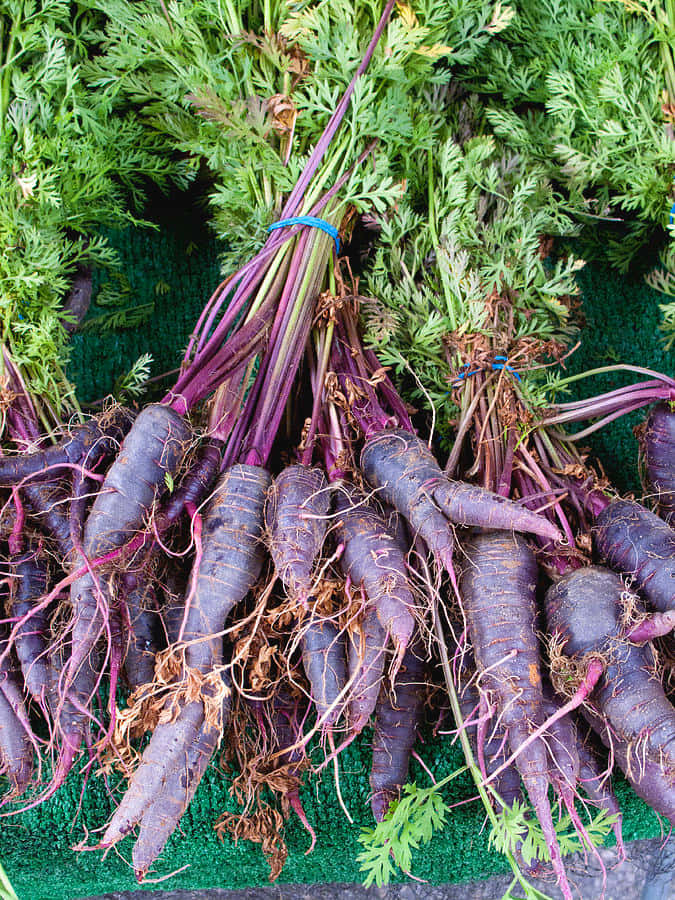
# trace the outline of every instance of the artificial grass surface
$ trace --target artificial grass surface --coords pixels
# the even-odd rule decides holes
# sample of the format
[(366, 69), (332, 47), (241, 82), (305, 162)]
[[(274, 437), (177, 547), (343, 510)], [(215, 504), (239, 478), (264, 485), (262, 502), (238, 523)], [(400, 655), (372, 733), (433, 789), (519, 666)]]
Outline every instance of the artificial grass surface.
[[(105, 395), (121, 372), (127, 371), (142, 352), (153, 352), (155, 374), (175, 368), (195, 318), (220, 278), (216, 244), (187, 220), (176, 217), (170, 228), (158, 233), (126, 232), (113, 238), (121, 254), (134, 305), (154, 301), (156, 311), (148, 323), (130, 331), (80, 334), (74, 337), (71, 373), (84, 403)], [(135, 887), (130, 861), (132, 839), (127, 839), (103, 861), (101, 851), (72, 851), (74, 844), (95, 845), (96, 833), (107, 821), (114, 803), (103, 778), (91, 778), (82, 799), (82, 777), (73, 774), (55, 798), (34, 810), (4, 821), (0, 834), (0, 857), (20, 897), (32, 900), (65, 900)], [(341, 755), (342, 792), (355, 823), (350, 825), (339, 808), (331, 775), (324, 771), (320, 782), (302, 792), (306, 812), (317, 833), (317, 847), (309, 857), (304, 855), (310, 840), (294, 816), (285, 830), (289, 855), (280, 880), (286, 882), (352, 881), (360, 879), (357, 861), (359, 827), (372, 825), (368, 781), (370, 731)], [(650, 366), (673, 375), (675, 355), (664, 350), (658, 334), (659, 296), (638, 280), (632, 280), (595, 266), (580, 273), (587, 325), (582, 346), (567, 363), (571, 372), (620, 361)], [(170, 880), (138, 890), (221, 887), (238, 888), (266, 883), (269, 871), (260, 847), (242, 840), (236, 847), (229, 837), (220, 843), (213, 830), (213, 823), (223, 811), (236, 809), (228, 795), (229, 779), (213, 764), (181, 823), (181, 831), (173, 835), (156, 868), (158, 878), (188, 866)], [(488, 836), (477, 801), (454, 809), (445, 828), (414, 859), (413, 874), (435, 883), (482, 877), (507, 870), (506, 860), (488, 849)], [(621, 490), (640, 490), (637, 475), (637, 446), (630, 428), (644, 416), (640, 412), (611, 426), (587, 443), (598, 453), (610, 478)], [(628, 840), (652, 837), (660, 833), (659, 820), (621, 781), (615, 786), (624, 814), (624, 836)], [(461, 751), (450, 746), (450, 738), (438, 738), (419, 748), (420, 755), (439, 779), (461, 764)], [(573, 397), (611, 389), (626, 380), (611, 374), (574, 386)], [(470, 777), (465, 775), (450, 783), (444, 795), (451, 804), (472, 796)], [(410, 776), (426, 786), (428, 778), (415, 761)], [(91, 315), (106, 311), (93, 307)]]

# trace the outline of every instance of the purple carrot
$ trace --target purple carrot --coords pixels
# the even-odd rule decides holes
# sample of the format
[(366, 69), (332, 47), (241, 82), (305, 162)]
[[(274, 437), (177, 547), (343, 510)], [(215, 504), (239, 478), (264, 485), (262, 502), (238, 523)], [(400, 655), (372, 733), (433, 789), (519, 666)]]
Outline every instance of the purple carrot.
[(549, 630), (563, 641), (564, 654), (575, 660), (592, 655), (601, 660), (604, 666), (603, 673), (585, 708), (605, 722), (611, 734), (625, 745), (628, 764), (634, 776), (647, 761), (661, 768), (664, 781), (675, 791), (675, 710), (666, 697), (656, 674), (656, 662), (651, 645), (635, 646), (622, 635), (622, 616), (627, 588), (619, 576), (599, 566), (592, 566), (571, 572), (549, 588), (546, 595), (546, 605)]
[(461, 573), (460, 590), (477, 668), (491, 707), (507, 731), (509, 744), (544, 836), (554, 870), (566, 900), (572, 900), (556, 837), (548, 798), (549, 768), (547, 749), (543, 738), (530, 739), (532, 732), (543, 724), (545, 716), (537, 633), (536, 591), (538, 572), (535, 556), (521, 537), (501, 532), (478, 534), (465, 547), (466, 561)]
[(327, 528), (331, 494), (324, 472), (319, 468), (295, 464), (287, 467), (274, 479), (268, 495), (265, 511), (267, 534), (267, 543), (277, 573), (290, 597), (305, 605), (312, 592), (312, 577), (315, 561), (321, 552)]
[[(36, 612), (20, 628), (15, 637), (15, 649), (26, 688), (31, 697), (44, 709), (49, 688), (49, 609), (43, 608)], [(12, 616), (18, 619), (26, 615), (33, 607), (36, 601), (47, 593), (48, 571), (45, 559), (34, 549), (28, 554), (14, 562), (10, 604)]]
[(60, 443), (32, 453), (0, 457), (0, 486), (14, 486), (26, 479), (33, 481), (52, 480), (60, 474), (59, 470), (81, 464), (86, 458), (94, 458), (114, 452), (131, 425), (132, 419), (131, 413), (125, 407), (117, 406), (108, 412), (81, 425), (74, 426)]
[(124, 671), (128, 682), (132, 690), (153, 681), (155, 666), (155, 657), (161, 646), (161, 621), (155, 589), (153, 568), (151, 559), (144, 557), (142, 567), (136, 571), (123, 572), (119, 577), (118, 582), (122, 601), (126, 609), (126, 617), (128, 630), (124, 660)]
[(390, 429), (381, 432), (367, 442), (361, 454), (361, 466), (366, 478), (378, 491), (379, 497), (394, 506), (408, 521), (415, 535), (420, 535), (448, 570), (452, 571), (453, 535), (452, 524), (525, 531), (553, 540), (561, 538), (558, 529), (545, 518), (505, 498), (478, 487), (449, 479), (442, 471), (430, 450), (418, 437), (402, 429)]
[(658, 633), (650, 633), (645, 622), (638, 633), (640, 639), (644, 640), (670, 631), (675, 625), (675, 533), (663, 520), (635, 501), (619, 500), (608, 505), (597, 517), (594, 539), (597, 550), (602, 559), (612, 568), (631, 579), (632, 586), (640, 592), (650, 606), (664, 614), (656, 621), (659, 626)]
[(622, 833), (622, 816), (620, 808), (611, 786), (608, 773), (602, 773), (596, 753), (591, 748), (590, 735), (585, 739), (579, 738), (577, 745), (577, 751), (580, 763), (579, 776), (580, 785), (583, 789), (592, 803), (599, 808), (604, 810), (610, 815), (616, 816), (616, 820), (613, 826), (620, 858), (625, 858), (625, 850)]
[(399, 664), (414, 629), (414, 601), (408, 580), (406, 558), (400, 547), (397, 534), (391, 532), (385, 519), (365, 494), (353, 486), (343, 483), (336, 493), (336, 506), (340, 516), (337, 526), (337, 538), (344, 548), (340, 561), (341, 568), (354, 584), (362, 587), (366, 594), (367, 602), (375, 607), (381, 624), (393, 642), (397, 657), (395, 667)]
[(21, 491), (27, 507), (32, 516), (36, 519), (43, 531), (55, 541), (57, 550), (63, 564), (67, 566), (73, 550), (70, 521), (68, 513), (69, 495), (60, 485), (27, 482)]
[(654, 407), (650, 413), (644, 438), (644, 450), (647, 478), (656, 496), (659, 515), (670, 525), (675, 521), (675, 415), (669, 403), (663, 402)]
[(372, 792), (371, 807), (376, 822), (382, 821), (392, 801), (398, 799), (402, 786), (407, 782), (410, 759), (425, 700), (425, 666), (422, 656), (421, 641), (412, 639), (405, 653), (393, 685), (382, 684), (376, 708), (375, 727), (373, 740), (370, 782)]
[[(204, 516), (202, 533), (203, 543), (196, 556), (187, 599), (187, 609), (181, 639), (185, 644), (185, 661), (188, 668), (210, 677), (218, 671), (224, 699), (221, 709), (224, 717), (229, 713), (229, 674), (223, 670), (223, 632), (226, 618), (235, 605), (244, 598), (259, 576), (264, 559), (262, 539), (264, 502), (270, 479), (266, 471), (256, 467), (238, 464), (226, 470), (215, 489)], [(101, 843), (105, 847), (114, 844), (140, 822), (141, 826), (137, 847), (134, 851), (134, 866), (139, 878), (144, 876), (183, 814), (217, 745), (221, 731), (206, 716), (204, 702), (195, 699), (180, 708), (176, 720), (157, 726), (143, 756), (142, 761), (108, 827)], [(215, 686), (210, 681), (201, 691), (209, 695)]]
[(377, 609), (371, 605), (366, 605), (358, 622), (349, 636), (348, 649), (348, 668), (351, 685), (348, 710), (349, 730), (351, 734), (359, 734), (368, 723), (376, 706), (383, 678), (386, 655), (387, 633), (379, 620)]
[(312, 699), (316, 707), (323, 731), (331, 732), (342, 712), (343, 704), (340, 700), (347, 682), (346, 651), (344, 634), (332, 620), (312, 620), (302, 627), (301, 637), (302, 661), (304, 670), (310, 685)]

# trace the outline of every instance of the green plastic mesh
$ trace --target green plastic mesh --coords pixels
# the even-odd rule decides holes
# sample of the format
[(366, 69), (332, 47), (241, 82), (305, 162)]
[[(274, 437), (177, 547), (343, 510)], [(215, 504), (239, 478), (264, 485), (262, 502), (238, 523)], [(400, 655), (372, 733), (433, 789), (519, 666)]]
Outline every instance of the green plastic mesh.
[[(195, 237), (188, 227), (178, 225), (160, 233), (128, 232), (114, 237), (131, 287), (133, 304), (155, 302), (155, 314), (147, 324), (130, 331), (76, 335), (70, 372), (85, 403), (104, 395), (121, 372), (128, 370), (140, 354), (152, 350), (156, 374), (176, 367), (194, 319), (219, 279), (216, 245), (206, 237)], [(101, 851), (72, 851), (75, 844), (93, 845), (112, 808), (115, 783), (91, 777), (83, 793), (81, 775), (75, 773), (55, 798), (36, 809), (3, 821), (0, 831), (0, 857), (20, 896), (34, 900), (65, 900), (134, 887), (135, 883), (130, 865), (131, 838), (103, 858)], [(319, 782), (301, 792), (306, 812), (318, 835), (315, 852), (305, 857), (310, 840), (295, 817), (289, 821), (286, 833), (289, 856), (280, 880), (290, 882), (354, 881), (360, 878), (357, 861), (359, 827), (371, 825), (368, 782), (370, 731), (340, 757), (341, 789), (355, 824), (350, 825), (337, 803), (332, 774), (325, 770)], [(216, 838), (212, 823), (225, 810), (236, 811), (228, 792), (229, 778), (214, 763), (201, 784), (192, 803), (156, 867), (158, 877), (183, 869), (170, 880), (144, 889), (225, 887), (238, 888), (266, 883), (269, 871), (259, 845)], [(633, 282), (601, 269), (588, 268), (581, 274), (587, 330), (584, 346), (568, 361), (571, 372), (619, 361), (641, 363), (673, 374), (673, 355), (663, 351), (657, 332), (659, 297), (639, 281)], [(505, 870), (503, 859), (488, 849), (488, 840), (478, 802), (455, 807), (444, 830), (415, 858), (413, 874), (434, 883), (482, 877)], [(630, 427), (642, 417), (638, 414), (609, 428), (589, 444), (600, 454), (607, 472), (621, 489), (640, 490), (636, 475), (637, 448)], [(615, 786), (625, 815), (624, 833), (627, 840), (651, 837), (660, 833), (659, 820), (621, 781)], [(447, 737), (428, 741), (420, 749), (421, 757), (439, 779), (461, 764), (460, 753)], [(463, 775), (447, 787), (450, 804), (471, 797), (470, 779)], [(577, 395), (614, 387), (620, 382), (615, 376), (604, 376), (578, 387)], [(426, 785), (429, 780), (418, 763), (413, 761), (411, 777)]]

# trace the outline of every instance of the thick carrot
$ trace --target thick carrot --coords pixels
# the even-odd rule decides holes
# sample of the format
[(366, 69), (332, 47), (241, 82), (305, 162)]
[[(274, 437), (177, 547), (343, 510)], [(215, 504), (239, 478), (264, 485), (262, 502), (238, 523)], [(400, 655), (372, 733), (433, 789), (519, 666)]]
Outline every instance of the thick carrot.
[(153, 568), (150, 560), (144, 560), (144, 567), (136, 572), (125, 572), (120, 576), (119, 581), (123, 601), (126, 607), (128, 630), (124, 660), (124, 669), (127, 680), (132, 690), (153, 680), (155, 664), (155, 657), (161, 646), (161, 622), (155, 589)]
[(312, 620), (302, 629), (301, 642), (303, 667), (311, 688), (311, 695), (324, 730), (329, 731), (335, 726), (345, 704), (338, 702), (347, 682), (346, 651), (344, 634), (336, 623), (330, 620)]
[(28, 478), (32, 481), (54, 480), (59, 474), (58, 470), (79, 464), (89, 456), (96, 458), (102, 455), (108, 455), (114, 451), (131, 425), (133, 415), (126, 408), (118, 406), (108, 412), (81, 425), (74, 426), (60, 443), (29, 454), (5, 455), (0, 460), (0, 486), (11, 487)]
[[(175, 474), (185, 454), (190, 438), (190, 430), (186, 421), (169, 407), (152, 404), (140, 413), (107, 474), (101, 490), (97, 496), (85, 524), (82, 553), (91, 561), (121, 548), (143, 527), (157, 497), (168, 488), (164, 476)], [(110, 597), (110, 585), (101, 577), (96, 580), (89, 571), (71, 584), (71, 601), (73, 609), (72, 653), (67, 680), (72, 681), (83, 661), (92, 651), (103, 630)], [(79, 557), (74, 565), (78, 566), (84, 561)]]
[(478, 672), (492, 708), (507, 730), (510, 750), (518, 754), (515, 761), (542, 829), (554, 870), (564, 896), (571, 900), (571, 893), (563, 867), (548, 800), (549, 764), (545, 742), (540, 738), (528, 741), (531, 733), (544, 722), (544, 703), (541, 678), (539, 649), (536, 631), (537, 613), (535, 596), (538, 574), (535, 556), (521, 537), (501, 532), (477, 534), (465, 547), (466, 559), (460, 578), (460, 589)]
[(505, 498), (478, 487), (449, 479), (442, 471), (428, 447), (415, 435), (402, 429), (391, 429), (380, 432), (366, 443), (361, 454), (361, 467), (367, 479), (378, 491), (379, 497), (395, 507), (409, 522), (415, 535), (421, 536), (447, 569), (452, 569), (453, 533), (449, 523), (497, 529), (526, 531), (551, 540), (558, 540), (561, 534), (548, 520)]
[[(1, 772), (9, 779), (11, 786), (11, 796), (18, 796), (27, 788), (31, 780), (33, 769), (33, 747), (26, 731), (5, 696), (4, 691), (0, 690), (0, 748)], [(1, 672), (0, 678), (7, 673)]]
[(571, 572), (549, 588), (546, 595), (546, 605), (549, 629), (562, 639), (564, 654), (575, 660), (592, 654), (604, 663), (604, 672), (585, 707), (605, 722), (611, 734), (625, 745), (628, 765), (637, 773), (647, 760), (660, 767), (665, 781), (675, 790), (675, 710), (666, 697), (656, 674), (656, 661), (651, 645), (636, 646), (622, 636), (622, 615), (626, 586), (618, 575), (598, 565)]
[(319, 468), (300, 465), (292, 465), (285, 468), (274, 480), (268, 495), (265, 512), (268, 546), (278, 575), (290, 596), (306, 605), (312, 589), (312, 574), (315, 561), (321, 550), (326, 533), (331, 496), (325, 474)]
[(166, 777), (160, 793), (145, 810), (140, 821), (139, 833), (132, 852), (132, 860), (137, 880), (142, 881), (152, 864), (161, 852), (166, 842), (173, 832), (192, 799), (214, 753), (220, 738), (220, 730), (204, 721), (192, 743), (185, 746), (185, 751)]
[(633, 579), (633, 583), (651, 607), (667, 615), (661, 619), (666, 628), (669, 620), (671, 628), (675, 626), (675, 532), (661, 519), (640, 504), (632, 501), (618, 500), (610, 504), (598, 515), (594, 538), (599, 555), (612, 568)]
[[(264, 558), (262, 539), (264, 502), (270, 479), (264, 468), (238, 464), (227, 470), (219, 481), (204, 516), (201, 556), (196, 563), (188, 592), (188, 607), (182, 639), (186, 643), (185, 660), (188, 667), (207, 675), (222, 664), (223, 631), (226, 618), (232, 608), (244, 598), (259, 576)], [(156, 858), (196, 789), (210, 756), (215, 749), (220, 732), (205, 720), (204, 702), (195, 699), (183, 706), (175, 720), (157, 727), (129, 786), (104, 835), (102, 846), (114, 844), (141, 820), (140, 848), (134, 855), (135, 867), (141, 876)], [(221, 676), (228, 690), (229, 676), (223, 671)], [(224, 718), (229, 712), (227, 697), (223, 707)]]
[(392, 800), (398, 799), (401, 788), (407, 781), (409, 762), (424, 704), (425, 667), (420, 642), (413, 639), (407, 648), (393, 685), (383, 684), (377, 702), (370, 777), (371, 795), (371, 808), (376, 821), (382, 821)]
[(669, 524), (675, 523), (675, 414), (668, 403), (660, 403), (652, 409), (647, 421), (647, 427), (644, 438), (644, 447), (647, 478), (657, 498), (659, 515)]
[(340, 516), (337, 526), (337, 538), (344, 547), (340, 562), (343, 571), (355, 585), (361, 586), (365, 591), (368, 601), (377, 611), (382, 626), (391, 637), (399, 662), (404, 653), (414, 629), (414, 602), (407, 576), (406, 558), (400, 547), (397, 535), (389, 531), (388, 524), (372, 502), (357, 488), (344, 484), (336, 493), (336, 506)]
[(361, 620), (350, 634), (348, 644), (348, 667), (351, 686), (348, 709), (349, 729), (352, 734), (359, 734), (367, 724), (375, 709), (383, 677), (386, 654), (387, 633), (380, 622), (377, 611), (374, 606), (367, 606), (362, 613)]
[[(15, 639), (15, 649), (27, 691), (39, 703), (44, 706), (49, 688), (49, 661), (48, 657), (49, 635), (49, 612), (46, 607), (36, 612), (20, 627)], [(14, 573), (11, 584), (10, 602), (12, 616), (18, 619), (23, 617), (32, 610), (37, 600), (45, 595), (47, 591), (48, 571), (46, 561), (34, 551), (17, 562), (13, 567)]]
[(63, 564), (67, 566), (73, 549), (70, 520), (68, 513), (69, 497), (65, 490), (57, 485), (28, 482), (21, 491), (29, 511), (39, 524), (42, 530), (55, 541), (58, 552)]

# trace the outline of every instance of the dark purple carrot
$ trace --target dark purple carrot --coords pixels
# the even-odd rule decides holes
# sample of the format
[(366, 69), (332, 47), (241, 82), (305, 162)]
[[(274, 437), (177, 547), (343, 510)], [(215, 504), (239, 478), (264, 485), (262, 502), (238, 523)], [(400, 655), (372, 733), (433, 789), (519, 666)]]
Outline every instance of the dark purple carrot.
[(675, 626), (675, 532), (660, 518), (638, 503), (625, 500), (611, 502), (598, 516), (594, 533), (595, 544), (600, 557), (613, 569), (632, 579), (631, 585), (640, 592), (651, 607), (664, 614), (657, 621), (659, 625), (658, 634), (649, 633), (647, 621), (641, 625), (638, 639), (643, 640), (664, 634)]
[(569, 573), (547, 591), (546, 602), (549, 630), (561, 639), (565, 655), (575, 660), (593, 656), (602, 660), (604, 671), (586, 706), (598, 719), (605, 721), (610, 734), (625, 745), (630, 778), (648, 761), (660, 767), (664, 781), (675, 792), (675, 710), (666, 697), (656, 674), (656, 662), (651, 645), (636, 646), (622, 635), (622, 616), (627, 588), (619, 576), (603, 567), (592, 566)]
[[(167, 773), (157, 797), (145, 808), (140, 823), (139, 832), (132, 853), (132, 861), (137, 880), (141, 882), (173, 832), (191, 801), (217, 747), (222, 731), (215, 725), (204, 720), (195, 738), (184, 750)], [(229, 677), (224, 677), (224, 681), (229, 683)]]
[[(29, 694), (44, 708), (49, 690), (49, 609), (43, 608), (34, 613), (20, 628), (15, 637), (15, 649), (26, 688)], [(10, 597), (12, 616), (18, 619), (23, 617), (32, 610), (36, 602), (47, 593), (48, 569), (45, 559), (35, 550), (14, 563)]]
[[(90, 561), (120, 549), (143, 528), (156, 500), (167, 489), (166, 474), (175, 475), (183, 459), (190, 440), (190, 430), (186, 421), (169, 407), (152, 404), (140, 413), (107, 474), (101, 489), (93, 504), (85, 525), (82, 548), (83, 555)], [(107, 607), (110, 601), (110, 586), (103, 576), (87, 572), (72, 583), (70, 595), (73, 610), (72, 655), (69, 667), (68, 681), (73, 679), (83, 661), (93, 650), (105, 626)], [(78, 566), (84, 561), (79, 558), (74, 565)]]
[(526, 531), (551, 540), (559, 540), (561, 536), (556, 527), (543, 517), (501, 496), (478, 487), (449, 479), (442, 471), (428, 447), (415, 435), (402, 429), (389, 429), (381, 432), (367, 442), (361, 453), (361, 466), (366, 478), (378, 491), (378, 496), (396, 508), (409, 522), (414, 534), (422, 537), (448, 571), (452, 571), (453, 539), (451, 524), (477, 526), (494, 529)]
[(537, 634), (536, 588), (538, 579), (537, 563), (531, 549), (521, 537), (503, 532), (477, 534), (465, 547), (466, 560), (460, 577), (460, 590), (477, 668), (490, 707), (507, 731), (509, 745), (536, 815), (540, 823), (555, 873), (564, 896), (571, 900), (571, 893), (562, 863), (548, 798), (550, 780), (548, 754), (543, 738), (529, 739), (531, 734), (543, 724), (545, 718)]
[(421, 642), (413, 640), (409, 644), (392, 685), (386, 683), (382, 685), (377, 703), (372, 751), (372, 761), (370, 777), (371, 795), (371, 808), (376, 822), (382, 821), (392, 801), (398, 799), (402, 786), (407, 782), (410, 759), (425, 700), (425, 666), (422, 656)]
[(178, 520), (187, 505), (198, 507), (207, 496), (219, 473), (221, 458), (221, 446), (220, 442), (207, 438), (199, 447), (194, 461), (176, 489), (164, 505), (157, 518), (157, 529), (160, 534), (172, 524)]
[(359, 734), (368, 723), (377, 703), (383, 677), (386, 655), (387, 633), (381, 624), (375, 607), (367, 605), (353, 631), (350, 632), (348, 644), (348, 663), (349, 679), (351, 684), (348, 709), (349, 730), (351, 734)]
[(68, 493), (59, 485), (27, 482), (22, 489), (21, 493), (29, 511), (39, 524), (42, 530), (55, 541), (56, 547), (64, 567), (67, 567), (73, 550), (69, 512), (70, 498)]
[(121, 589), (121, 599), (125, 607), (128, 630), (124, 660), (124, 669), (127, 680), (132, 690), (153, 680), (155, 668), (155, 657), (162, 645), (162, 628), (155, 589), (153, 568), (150, 561), (145, 557), (142, 568), (134, 572), (125, 572), (120, 575), (118, 582)]
[(393, 642), (397, 657), (395, 667), (399, 664), (414, 629), (414, 601), (408, 580), (406, 559), (399, 544), (398, 536), (389, 530), (387, 522), (364, 493), (350, 485), (342, 484), (336, 494), (336, 506), (340, 516), (336, 529), (337, 540), (345, 547), (340, 558), (341, 568), (354, 584), (362, 587), (366, 594), (367, 602), (376, 609), (381, 624)]
[(0, 486), (14, 486), (25, 479), (36, 481), (54, 480), (60, 474), (59, 470), (80, 464), (87, 458), (96, 458), (113, 453), (131, 426), (132, 414), (125, 407), (117, 406), (104, 414), (83, 424), (72, 427), (69, 432), (59, 443), (35, 452), (11, 456), (3, 456), (0, 460)]
[(307, 854), (314, 848), (316, 837), (314, 830), (308, 821), (301, 802), (299, 790), (302, 783), (302, 773), (306, 759), (302, 736), (301, 714), (300, 703), (291, 694), (282, 687), (272, 698), (272, 722), (276, 745), (281, 754), (277, 765), (288, 767), (288, 774), (294, 782), (285, 787), (284, 799), (296, 813), (312, 840)]
[[(262, 539), (264, 502), (270, 479), (266, 471), (257, 467), (237, 464), (228, 469), (219, 482), (204, 514), (201, 553), (197, 555), (186, 602), (188, 607), (181, 639), (186, 644), (185, 660), (188, 667), (212, 678), (214, 669), (222, 666), (223, 630), (228, 613), (244, 598), (259, 577), (264, 557)], [(221, 732), (205, 719), (205, 705), (200, 699), (183, 706), (174, 722), (157, 726), (127, 790), (104, 835), (101, 846), (111, 846), (141, 821), (140, 848), (134, 852), (134, 865), (140, 877), (145, 873), (175, 827), (199, 782)], [(228, 710), (229, 675), (220, 672), (225, 700), (221, 707), (225, 715)], [(215, 685), (211, 681), (202, 691), (209, 695)], [(184, 779), (189, 773), (189, 785)]]
[(311, 696), (323, 729), (329, 732), (333, 729), (344, 707), (343, 693), (347, 683), (346, 648), (344, 634), (336, 623), (330, 620), (312, 620), (302, 626), (301, 638), (302, 660), (304, 670), (310, 684)]
[(667, 523), (672, 524), (675, 520), (675, 415), (669, 403), (659, 403), (651, 411), (647, 421), (647, 426), (644, 438), (644, 449), (647, 477), (649, 484), (656, 495), (658, 512)]
[[(1, 763), (0, 772), (9, 779), (11, 786), (11, 796), (16, 797), (23, 793), (30, 783), (33, 771), (33, 747), (27, 731), (19, 720), (2, 690), (0, 690), (0, 759)], [(1, 678), (5, 673), (0, 673)]]
[(296, 464), (287, 467), (274, 479), (268, 495), (265, 512), (268, 546), (278, 576), (281, 580), (289, 596), (305, 605), (312, 592), (312, 577), (315, 560), (321, 552), (327, 528), (327, 516), (331, 501), (331, 494), (324, 472), (319, 468)]

